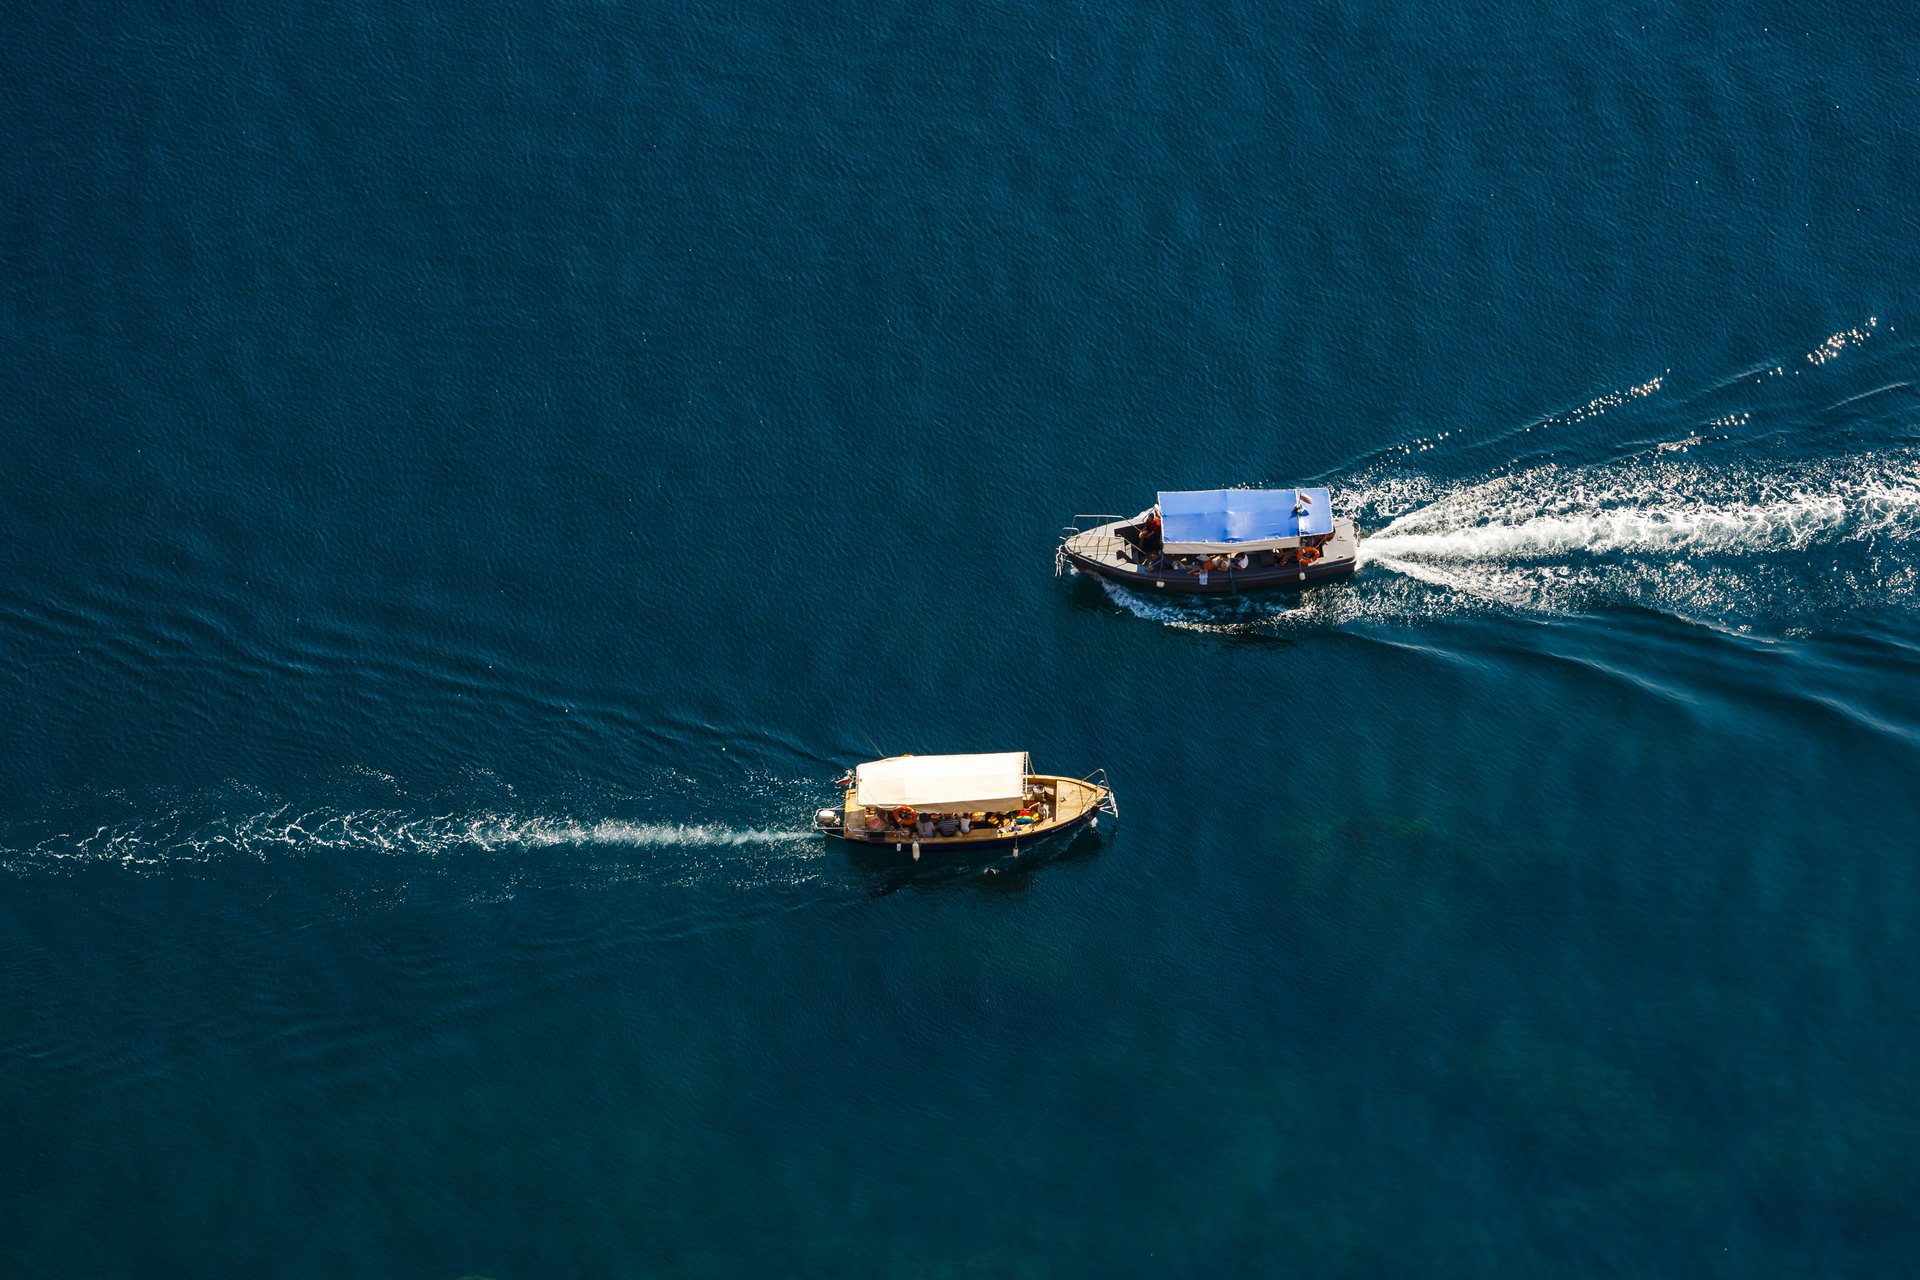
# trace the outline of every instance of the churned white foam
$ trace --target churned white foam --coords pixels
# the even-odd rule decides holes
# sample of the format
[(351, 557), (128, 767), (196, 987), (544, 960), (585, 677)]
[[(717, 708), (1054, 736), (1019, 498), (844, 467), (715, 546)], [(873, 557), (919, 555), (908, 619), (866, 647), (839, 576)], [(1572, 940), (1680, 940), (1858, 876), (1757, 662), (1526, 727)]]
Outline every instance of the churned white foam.
[(1652, 458), (1588, 468), (1543, 465), (1436, 496), (1424, 506), (1398, 514), (1360, 543), (1361, 562), (1475, 600), (1527, 611), (1557, 612), (1607, 600), (1642, 604), (1717, 625), (1727, 621), (1762, 624), (1855, 605), (1901, 603), (1920, 547), (1920, 461), (1909, 451), (1789, 464), (1768, 470), (1710, 467), (1662, 451)]
[(471, 820), (443, 819), (436, 821), (451, 824), (440, 829), (429, 828), (430, 844), (445, 840), (449, 848), (470, 847), (485, 850), (583, 845), (626, 846), (637, 848), (737, 848), (767, 846), (809, 840), (807, 831), (733, 827), (719, 824), (638, 822), (611, 820), (581, 822), (569, 819), (490, 816)]
[(1824, 537), (1838, 536), (1851, 520), (1847, 508), (1836, 499), (1810, 497), (1802, 500), (1728, 507), (1703, 506), (1692, 510), (1661, 509), (1549, 512), (1512, 519), (1460, 525), (1427, 522), (1432, 531), (1423, 531), (1418, 523), (1398, 522), (1361, 545), (1362, 560), (1509, 560), (1562, 557), (1575, 553), (1599, 554), (1620, 553), (1674, 554), (1685, 551), (1750, 552), (1803, 548)]
[(115, 861), (130, 865), (209, 861), (237, 857), (261, 859), (359, 853), (428, 858), (579, 847), (778, 852), (811, 839), (806, 829), (753, 828), (711, 823), (644, 822), (501, 814), (412, 816), (393, 810), (343, 811), (317, 810), (297, 811), (286, 807), (233, 819), (196, 820), (179, 814), (83, 832), (45, 836), (27, 847), (2, 850), (12, 862)]
[(1362, 561), (1462, 562), (1531, 560), (1601, 555), (1752, 554), (1801, 550), (1827, 543), (1864, 542), (1885, 538), (1908, 541), (1920, 530), (1920, 467), (1910, 457), (1888, 457), (1822, 464), (1766, 474), (1722, 472), (1664, 461), (1573, 471), (1550, 465), (1466, 489), (1396, 518), (1361, 543)]

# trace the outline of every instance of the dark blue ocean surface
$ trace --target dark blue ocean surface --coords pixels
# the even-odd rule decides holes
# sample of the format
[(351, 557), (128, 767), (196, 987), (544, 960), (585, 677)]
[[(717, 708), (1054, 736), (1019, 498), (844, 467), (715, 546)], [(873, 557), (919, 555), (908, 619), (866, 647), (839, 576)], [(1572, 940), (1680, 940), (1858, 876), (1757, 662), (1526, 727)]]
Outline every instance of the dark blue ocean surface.
[[(1920, 1275), (1920, 212), (1920, 23), (1906, 6), (1432, 5), (112, 5), (15, 10), (0, 56), (0, 1266), (5, 1277)], [(1053, 537), (1076, 512), (1140, 510), (1158, 487), (1324, 482), (1369, 534), (1356, 577), (1305, 595), (1186, 607), (1052, 576)], [(1110, 769), (1123, 818), (1037, 859), (904, 871), (803, 834), (841, 768), (880, 753), (1009, 749), (1060, 773)]]

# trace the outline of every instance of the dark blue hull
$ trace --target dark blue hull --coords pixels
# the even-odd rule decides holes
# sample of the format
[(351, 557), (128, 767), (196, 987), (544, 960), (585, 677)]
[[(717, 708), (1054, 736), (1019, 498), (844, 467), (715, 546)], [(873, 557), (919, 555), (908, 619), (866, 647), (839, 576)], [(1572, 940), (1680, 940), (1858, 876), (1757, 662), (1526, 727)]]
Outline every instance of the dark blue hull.
[(1351, 575), (1357, 567), (1357, 560), (1321, 561), (1309, 566), (1296, 565), (1248, 570), (1217, 570), (1207, 573), (1204, 583), (1199, 575), (1187, 570), (1164, 569), (1156, 572), (1140, 571), (1137, 566), (1116, 567), (1067, 550), (1067, 561), (1080, 572), (1147, 593), (1223, 596), (1253, 591), (1302, 587)]
[(917, 848), (919, 857), (968, 856), (979, 853), (1017, 852), (1021, 849), (1035, 846), (1096, 823), (1101, 810), (1093, 809), (1072, 819), (1035, 832), (1003, 834), (989, 837), (974, 834), (964, 837), (917, 839), (890, 832), (876, 838), (848, 834), (841, 829), (817, 829), (822, 833), (867, 850), (895, 852), (913, 856)]

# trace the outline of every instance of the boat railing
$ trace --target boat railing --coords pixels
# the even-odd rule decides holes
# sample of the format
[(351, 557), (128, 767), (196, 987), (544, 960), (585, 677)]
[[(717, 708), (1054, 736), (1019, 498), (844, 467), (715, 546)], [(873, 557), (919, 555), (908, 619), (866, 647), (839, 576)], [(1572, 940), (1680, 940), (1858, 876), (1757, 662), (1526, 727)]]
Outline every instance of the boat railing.
[(1106, 770), (1102, 767), (1085, 776), (1082, 781), (1099, 789), (1101, 798), (1097, 806), (1098, 811), (1109, 814), (1117, 819), (1118, 813), (1117, 802), (1107, 776)]
[[(1087, 534), (1093, 529), (1129, 518), (1115, 514), (1083, 513), (1073, 516), (1073, 523), (1063, 526), (1060, 541), (1056, 548), (1056, 577), (1064, 576), (1070, 566), (1067, 550), (1068, 543)], [(1080, 550), (1084, 553), (1097, 555), (1110, 553), (1121, 555), (1128, 544), (1117, 535), (1110, 534), (1085, 542)]]

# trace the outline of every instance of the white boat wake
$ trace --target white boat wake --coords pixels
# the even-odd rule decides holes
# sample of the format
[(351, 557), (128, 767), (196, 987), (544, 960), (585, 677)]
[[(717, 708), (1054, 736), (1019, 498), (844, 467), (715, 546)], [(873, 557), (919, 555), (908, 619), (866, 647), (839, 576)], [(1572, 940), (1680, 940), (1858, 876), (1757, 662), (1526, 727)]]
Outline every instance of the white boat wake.
[(1866, 541), (1881, 535), (1909, 541), (1920, 527), (1920, 461), (1893, 455), (1752, 476), (1719, 474), (1698, 466), (1655, 463), (1581, 471), (1545, 466), (1445, 496), (1397, 518), (1364, 540), (1360, 558), (1465, 562), (1564, 558), (1573, 554), (1604, 555), (1759, 554), (1802, 550), (1827, 542)]
[(198, 819), (181, 813), (99, 827), (91, 831), (48, 833), (18, 847), (0, 841), (0, 865), (16, 869), (70, 862), (116, 862), (133, 868), (239, 859), (309, 858), (346, 855), (373, 855), (416, 860), (482, 856), (508, 858), (518, 854), (567, 849), (617, 857), (628, 852), (685, 851), (745, 859), (788, 856), (812, 839), (805, 829), (754, 828), (712, 823), (673, 823), (485, 813), (412, 816), (397, 810), (300, 810), (289, 806), (239, 817)]
[(1521, 611), (1561, 612), (1607, 602), (1645, 604), (1704, 621), (1798, 621), (1815, 602), (1824, 608), (1911, 603), (1915, 597), (1916, 542), (1920, 542), (1920, 459), (1903, 451), (1755, 471), (1719, 469), (1667, 458), (1576, 470), (1546, 465), (1445, 495), (1401, 515), (1361, 542), (1361, 562)]

